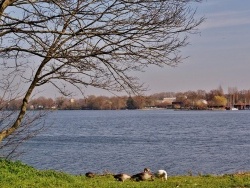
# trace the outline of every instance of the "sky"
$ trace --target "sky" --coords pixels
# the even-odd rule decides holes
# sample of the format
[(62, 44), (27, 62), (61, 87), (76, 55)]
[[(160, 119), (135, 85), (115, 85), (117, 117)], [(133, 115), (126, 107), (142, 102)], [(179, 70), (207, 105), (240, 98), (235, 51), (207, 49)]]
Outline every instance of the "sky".
[[(193, 35), (189, 35), (189, 45), (181, 49), (181, 53), (184, 57), (189, 56), (184, 61), (175, 68), (167, 66), (163, 68), (155, 67), (150, 67), (143, 72), (136, 75), (145, 86), (148, 86), (148, 91), (144, 93), (147, 95), (163, 92), (179, 92), (203, 90), (209, 91), (213, 89), (217, 89), (220, 85), (222, 87), (225, 93), (227, 93), (229, 87), (235, 87), (239, 90), (246, 89), (250, 89), (249, 77), (250, 71), (250, 0), (203, 0), (202, 3), (194, 4), (197, 8), (197, 17), (204, 17), (207, 19), (198, 28), (200, 33)], [(112, 94), (105, 91), (91, 88), (87, 88), (84, 95), (94, 95), (99, 96), (101, 95), (112, 96)], [(57, 96), (51, 89), (47, 96)]]
[(207, 19), (198, 28), (200, 33), (189, 37), (189, 45), (182, 49), (182, 55), (189, 57), (175, 68), (170, 67), (166, 67), (162, 69), (158, 68), (151, 68), (139, 76), (142, 81), (148, 84), (150, 90), (145, 93), (150, 94), (169, 91), (177, 92), (190, 91), (188, 90), (196, 91), (200, 89), (208, 91), (220, 87), (221, 85), (226, 94), (228, 91), (228, 87), (237, 87), (238, 90), (246, 89), (250, 89), (250, 84), (248, 76), (250, 75), (250, 0), (208, 0), (196, 5), (197, 7), (197, 16), (203, 16)]

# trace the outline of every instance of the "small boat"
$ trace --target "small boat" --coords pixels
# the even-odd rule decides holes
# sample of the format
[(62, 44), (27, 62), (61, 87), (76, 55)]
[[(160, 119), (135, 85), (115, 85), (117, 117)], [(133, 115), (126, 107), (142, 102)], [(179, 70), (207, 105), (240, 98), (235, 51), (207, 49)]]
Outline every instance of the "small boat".
[(236, 108), (232, 107), (231, 110), (238, 110), (238, 108)]

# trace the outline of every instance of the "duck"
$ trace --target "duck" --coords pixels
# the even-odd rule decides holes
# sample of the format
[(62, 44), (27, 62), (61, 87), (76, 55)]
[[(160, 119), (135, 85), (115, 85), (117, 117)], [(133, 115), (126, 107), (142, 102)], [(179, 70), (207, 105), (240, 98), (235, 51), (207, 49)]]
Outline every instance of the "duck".
[(163, 180), (167, 180), (167, 172), (164, 170), (158, 170), (155, 174), (155, 176), (162, 179)]
[(136, 174), (131, 177), (131, 179), (138, 181), (142, 181), (149, 180), (149, 179), (153, 180), (153, 175), (150, 170), (149, 168), (144, 168), (144, 171), (140, 173)]
[(118, 174), (112, 176), (116, 179), (116, 180), (124, 182), (126, 180), (131, 178), (131, 176), (127, 174), (123, 173)]
[(84, 174), (86, 175), (84, 176), (91, 178), (92, 178), (96, 175), (92, 172), (88, 172)]

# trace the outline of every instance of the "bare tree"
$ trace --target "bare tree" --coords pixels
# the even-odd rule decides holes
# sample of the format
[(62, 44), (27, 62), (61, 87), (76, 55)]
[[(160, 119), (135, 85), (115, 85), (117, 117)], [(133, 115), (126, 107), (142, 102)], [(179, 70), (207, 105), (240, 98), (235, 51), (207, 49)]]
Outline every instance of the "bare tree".
[(179, 53), (179, 49), (187, 44), (187, 34), (194, 31), (203, 19), (194, 19), (195, 11), (189, 4), (198, 0), (125, 0), (46, 0), (2, 0), (0, 4), (0, 54), (2, 65), (9, 71), (23, 70), (21, 80), (28, 84), (19, 114), (11, 127), (0, 132), (0, 141), (14, 133), (20, 126), (25, 114), (28, 102), (35, 88), (45, 84), (51, 84), (64, 94), (68, 94), (64, 87), (68, 82), (83, 92), (85, 87), (92, 86), (111, 91), (139, 92), (143, 90), (136, 77), (131, 76), (132, 71), (141, 71), (149, 65), (165, 66), (163, 65), (176, 66), (182, 59)]

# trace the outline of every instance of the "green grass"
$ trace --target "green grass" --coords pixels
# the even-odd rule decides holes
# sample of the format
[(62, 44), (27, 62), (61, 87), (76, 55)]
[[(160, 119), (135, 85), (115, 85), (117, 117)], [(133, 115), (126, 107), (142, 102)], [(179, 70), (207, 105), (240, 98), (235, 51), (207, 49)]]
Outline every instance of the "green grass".
[(88, 178), (83, 175), (72, 175), (61, 172), (57, 172), (52, 170), (38, 170), (34, 168), (24, 164), (20, 162), (13, 162), (6, 160), (0, 159), (0, 187), (3, 188), (178, 188), (245, 188), (250, 188), (250, 173), (234, 174), (225, 175), (221, 176), (207, 175), (191, 176), (170, 176), (168, 180), (164, 182), (159, 179), (155, 179), (154, 181), (134, 182), (129, 180), (124, 182), (119, 182), (115, 180), (111, 175), (99, 176), (92, 178)]

